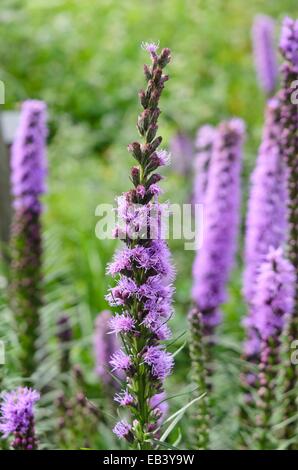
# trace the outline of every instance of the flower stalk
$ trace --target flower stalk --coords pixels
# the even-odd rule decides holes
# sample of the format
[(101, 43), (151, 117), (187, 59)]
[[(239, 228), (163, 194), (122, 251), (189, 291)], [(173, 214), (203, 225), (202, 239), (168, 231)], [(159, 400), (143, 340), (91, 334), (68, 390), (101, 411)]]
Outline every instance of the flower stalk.
[(114, 428), (114, 432), (119, 438), (126, 439), (134, 449), (152, 449), (159, 432), (160, 417), (155, 406), (152, 406), (152, 399), (163, 391), (163, 382), (171, 372), (173, 365), (173, 358), (161, 341), (169, 339), (171, 332), (166, 324), (173, 312), (171, 304), (173, 291), (172, 282), (174, 275), (168, 248), (162, 237), (162, 206), (157, 202), (160, 191), (158, 184), (162, 177), (156, 170), (170, 162), (168, 152), (158, 149), (162, 139), (158, 134), (159, 100), (168, 76), (163, 73), (163, 69), (171, 61), (170, 49), (163, 49), (158, 55), (158, 45), (145, 43), (142, 47), (149, 52), (151, 59), (151, 66), (143, 66), (148, 88), (140, 91), (139, 96), (143, 111), (138, 117), (137, 128), (144, 142), (132, 142), (127, 148), (138, 164), (131, 169), (131, 180), (135, 187), (118, 198), (118, 218), (120, 222), (115, 231), (115, 236), (125, 241), (126, 247), (117, 252), (113, 261), (108, 268), (108, 273), (117, 279), (117, 285), (110, 289), (107, 299), (112, 307), (117, 307), (117, 312), (110, 322), (110, 330), (121, 337), (124, 347), (113, 354), (110, 363), (113, 371), (126, 373), (126, 387), (114, 397), (118, 404), (129, 412), (129, 419), (118, 422)]

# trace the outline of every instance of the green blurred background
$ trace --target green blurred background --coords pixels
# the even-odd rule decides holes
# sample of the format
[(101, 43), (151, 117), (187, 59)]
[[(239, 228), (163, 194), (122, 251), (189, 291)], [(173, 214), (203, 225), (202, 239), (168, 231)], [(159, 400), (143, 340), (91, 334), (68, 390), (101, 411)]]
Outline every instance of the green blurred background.
[[(276, 19), (276, 36), (277, 42), (281, 19), (286, 15), (297, 16), (297, 0), (272, 1), (268, 0), (153, 0), (147, 2), (136, 0), (50, 0), (1, 0), (0, 15), (0, 78), (6, 85), (6, 109), (17, 109), (22, 99), (33, 98), (45, 100), (49, 108), (49, 191), (45, 198), (45, 270), (49, 298), (74, 309), (78, 339), (85, 338), (89, 349), (93, 320), (97, 313), (106, 307), (104, 296), (111, 281), (105, 275), (105, 266), (113, 254), (115, 241), (98, 241), (95, 236), (95, 208), (100, 203), (114, 201), (115, 196), (130, 186), (128, 168), (132, 162), (126, 148), (128, 143), (138, 137), (135, 125), (139, 108), (137, 93), (143, 84), (142, 65), (148, 58), (140, 46), (142, 41), (160, 41), (161, 46), (171, 48), (173, 60), (169, 67), (170, 80), (161, 101), (160, 130), (166, 146), (177, 131), (184, 131), (193, 139), (197, 128), (204, 123), (216, 124), (222, 119), (237, 115), (246, 121), (247, 131), (243, 176), (243, 215), (247, 199), (248, 175), (253, 167), (261, 134), (265, 96), (258, 86), (252, 58), (251, 41), (251, 26), (256, 13), (267, 13)], [(232, 447), (235, 425), (231, 425), (235, 402), (233, 392), (236, 382), (242, 334), (241, 320), (245, 307), (241, 298), (241, 242), (237, 262), (229, 290), (229, 299), (224, 307), (225, 317), (219, 333), (216, 412), (217, 418), (214, 436), (215, 447)], [(184, 331), (190, 300), (192, 252), (184, 251), (182, 242), (170, 242), (177, 269), (176, 316), (172, 323), (176, 337)], [(166, 172), (165, 197), (175, 203), (187, 202), (193, 181), (175, 173), (170, 167)], [(169, 389), (184, 389), (188, 381), (188, 356), (185, 350), (177, 356), (176, 372), (169, 385)], [(92, 355), (78, 347), (73, 350), (74, 359), (85, 363), (92, 370)], [(59, 294), (53, 294), (54, 286), (59, 288)], [(69, 301), (66, 293), (71, 290)]]

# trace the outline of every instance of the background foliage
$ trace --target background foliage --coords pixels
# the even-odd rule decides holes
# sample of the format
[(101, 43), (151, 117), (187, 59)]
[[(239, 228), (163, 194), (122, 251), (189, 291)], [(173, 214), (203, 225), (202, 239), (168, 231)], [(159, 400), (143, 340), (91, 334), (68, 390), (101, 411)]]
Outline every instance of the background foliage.
[[(244, 213), (246, 200), (248, 176), (253, 166), (260, 139), (265, 97), (257, 86), (251, 51), (250, 30), (254, 15), (261, 12), (271, 15), (280, 23), (285, 14), (297, 16), (297, 0), (285, 0), (281, 3), (262, 0), (153, 0), (146, 2), (135, 0), (50, 0), (2, 0), (0, 15), (0, 77), (6, 84), (6, 109), (17, 108), (19, 102), (30, 97), (44, 100), (48, 103), (50, 119), (49, 154), (49, 192), (45, 198), (45, 277), (47, 306), (43, 315), (47, 330), (53, 332), (57, 315), (66, 310), (70, 312), (75, 331), (72, 353), (73, 363), (81, 363), (90, 383), (90, 395), (100, 407), (105, 399), (94, 374), (90, 342), (95, 315), (106, 306), (104, 296), (110, 281), (105, 275), (105, 267), (115, 248), (115, 241), (98, 241), (95, 236), (95, 207), (100, 203), (113, 201), (115, 195), (129, 187), (127, 168), (131, 162), (125, 146), (136, 137), (135, 121), (138, 109), (137, 91), (142, 85), (142, 65), (146, 56), (139, 46), (142, 41), (159, 40), (161, 45), (172, 48), (173, 61), (169, 69), (171, 79), (162, 100), (161, 132), (167, 145), (176, 130), (183, 130), (193, 138), (198, 127), (205, 122), (217, 123), (224, 118), (236, 115), (244, 118), (247, 124), (247, 137), (243, 175)], [(235, 420), (242, 332), (241, 317), (246, 312), (241, 295), (241, 247), (234, 275), (229, 287), (229, 299), (224, 307), (225, 317), (219, 335), (214, 409), (213, 448), (232, 448), (236, 446), (237, 424)], [(172, 323), (176, 337), (185, 330), (191, 283), (191, 265), (194, 253), (184, 251), (182, 242), (171, 242), (178, 273), (176, 288), (176, 316)], [(173, 172), (170, 167), (164, 186), (167, 200), (180, 203), (188, 200), (192, 182)], [(169, 395), (189, 390), (189, 361), (186, 348), (178, 355), (175, 373), (169, 384)], [(92, 444), (98, 448), (118, 446), (108, 432), (98, 432)], [(55, 363), (55, 343), (50, 334), (41, 347), (53, 343), (45, 355), (50, 364)], [(182, 425), (182, 448), (190, 444), (191, 438), (189, 427), (183, 420)], [(45, 435), (51, 429), (52, 409), (47, 407), (48, 425), (43, 419)], [(186, 401), (182, 396), (172, 401), (173, 411)], [(52, 380), (45, 368), (41, 368), (40, 380)], [(13, 351), (15, 339), (13, 332), (9, 350)], [(57, 377), (57, 388), (62, 381)], [(185, 336), (177, 342), (183, 344)]]

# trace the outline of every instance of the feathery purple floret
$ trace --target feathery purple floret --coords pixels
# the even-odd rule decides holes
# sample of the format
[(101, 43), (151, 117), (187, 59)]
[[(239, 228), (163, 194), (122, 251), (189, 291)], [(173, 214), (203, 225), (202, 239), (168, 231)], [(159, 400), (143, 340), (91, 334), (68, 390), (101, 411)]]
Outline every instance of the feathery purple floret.
[(285, 320), (292, 312), (294, 304), (294, 293), (295, 277), (293, 268), (289, 261), (284, 258), (282, 248), (270, 249), (265, 260), (261, 265), (257, 278), (255, 300), (255, 307), (257, 312), (255, 326), (261, 338), (267, 340), (271, 337), (279, 337), (284, 327)]
[(47, 134), (46, 121), (46, 106), (44, 102), (35, 100), (27, 100), (22, 105), (20, 123), (13, 143), (11, 157), (11, 179), (12, 193), (14, 197), (14, 205), (16, 209), (21, 208), (25, 209), (29, 208), (39, 212), (41, 208), (39, 198), (45, 191), (46, 161), (45, 152), (45, 142)]
[(215, 325), (220, 321), (219, 307), (225, 299), (225, 292), (226, 284), (234, 260), (239, 219), (240, 197), (240, 175), (242, 155), (242, 147), (244, 136), (244, 124), (242, 120), (236, 118), (226, 122), (221, 123), (216, 131), (208, 178), (208, 186), (204, 200), (204, 236), (203, 245), (197, 253), (193, 268), (193, 285), (192, 294), (195, 304), (202, 313), (203, 323), (208, 331), (213, 330)]
[(123, 420), (122, 420), (118, 422), (113, 429), (113, 431), (117, 436), (118, 438), (122, 439), (126, 438), (126, 440), (129, 436), (132, 428), (130, 424)]
[(245, 346), (246, 356), (253, 356), (259, 352), (260, 340), (255, 330), (256, 314), (254, 304), (254, 297), (256, 286), (257, 274), (260, 266), (267, 256), (270, 247), (277, 248), (282, 245), (285, 240), (286, 226), (286, 203), (285, 170), (279, 147), (280, 129), (280, 103), (277, 98), (273, 98), (267, 103), (266, 117), (262, 140), (255, 169), (252, 175), (250, 198), (248, 208), (246, 228), (245, 251), (244, 292), (250, 313), (244, 322), (247, 329), (248, 339)]
[(18, 449), (31, 450), (36, 449), (37, 443), (34, 428), (34, 405), (40, 398), (40, 394), (35, 390), (25, 387), (21, 387), (11, 392), (3, 392), (2, 397), (3, 402), (0, 407), (1, 416), (0, 421), (0, 431), (5, 438), (12, 434), (14, 435), (14, 440), (12, 444), (13, 448)]
[(258, 77), (261, 86), (267, 94), (271, 94), (275, 90), (277, 79), (277, 62), (274, 44), (274, 22), (272, 18), (264, 15), (257, 15), (254, 21), (252, 32), (252, 37), (254, 53), (255, 64)]
[(119, 348), (118, 340), (115, 335), (109, 334), (110, 328), (110, 322), (112, 318), (112, 313), (107, 310), (100, 313), (97, 317), (95, 323), (95, 329), (93, 337), (93, 344), (95, 363), (96, 364), (95, 369), (96, 373), (100, 378), (105, 385), (111, 385), (113, 382), (113, 378), (110, 373), (110, 369), (109, 362), (111, 357)]
[(161, 346), (149, 346), (143, 356), (144, 362), (150, 366), (153, 377), (154, 377), (160, 380), (164, 380), (171, 372), (174, 364), (172, 355), (164, 350)]

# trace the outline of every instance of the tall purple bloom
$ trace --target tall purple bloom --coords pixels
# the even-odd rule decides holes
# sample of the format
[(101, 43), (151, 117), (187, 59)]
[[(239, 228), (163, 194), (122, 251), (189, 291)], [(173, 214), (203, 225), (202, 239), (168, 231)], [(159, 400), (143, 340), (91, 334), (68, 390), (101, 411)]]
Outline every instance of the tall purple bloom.
[(248, 335), (248, 340), (246, 344), (246, 357), (258, 356), (260, 343), (255, 324), (256, 320), (255, 315), (254, 302), (257, 274), (260, 264), (264, 261), (270, 247), (277, 248), (285, 241), (286, 225), (286, 206), (285, 173), (284, 165), (279, 148), (280, 128), (280, 101), (276, 98), (272, 98), (268, 103), (262, 141), (259, 151), (255, 169), (252, 175), (250, 197), (248, 208), (246, 228), (245, 251), (244, 292), (250, 313), (245, 321)]
[(174, 170), (181, 175), (186, 176), (191, 172), (193, 161), (193, 145), (191, 139), (183, 132), (177, 132), (172, 138), (170, 142), (170, 148), (172, 159), (172, 165)]
[[(204, 394), (207, 390), (207, 382), (206, 373), (211, 376), (211, 370), (207, 362), (210, 362), (210, 347), (215, 328), (220, 321), (219, 309), (225, 298), (226, 285), (232, 265), (236, 247), (236, 239), (239, 219), (240, 199), (240, 176), (242, 153), (242, 145), (244, 137), (244, 123), (239, 119), (233, 119), (219, 125), (217, 129), (208, 128), (201, 132), (199, 143), (202, 149), (204, 145), (208, 163), (208, 169), (205, 175), (197, 181), (199, 203), (203, 202), (204, 216), (204, 233), (203, 245), (197, 252), (193, 267), (193, 284), (192, 295), (194, 303), (194, 307), (189, 314), (191, 339), (190, 344), (190, 353), (192, 364), (193, 380), (198, 388), (198, 394)], [(209, 416), (209, 406), (208, 397), (204, 396), (198, 403), (198, 410), (196, 418), (196, 437), (198, 449), (206, 449), (209, 442), (209, 432), (208, 428)], [(205, 360), (205, 349), (202, 343), (204, 335), (208, 337), (208, 344), (206, 349), (207, 363)]]
[[(113, 354), (119, 349), (120, 345), (116, 336), (110, 333), (111, 328), (110, 323), (113, 318), (111, 312), (107, 310), (99, 313), (95, 321), (95, 329), (93, 337), (93, 343), (95, 363), (95, 369), (96, 373), (106, 387), (113, 384), (114, 380), (111, 373), (112, 369), (110, 365), (110, 360)], [(119, 376), (123, 378), (123, 375)]]
[(225, 293), (226, 285), (234, 259), (239, 219), (240, 199), (240, 175), (242, 155), (242, 145), (244, 137), (244, 125), (241, 119), (233, 119), (219, 125), (215, 137), (208, 178), (208, 186), (204, 200), (204, 238), (202, 247), (198, 250), (193, 268), (193, 282), (192, 297), (197, 308), (201, 312), (205, 333), (212, 334), (220, 319), (219, 307), (225, 300)]
[(139, 93), (140, 101), (144, 111), (139, 115), (137, 127), (144, 143), (134, 142), (127, 147), (138, 164), (131, 169), (131, 179), (135, 187), (118, 198), (118, 217), (119, 223), (114, 234), (125, 241), (126, 246), (116, 253), (114, 259), (108, 267), (108, 273), (117, 279), (116, 287), (111, 288), (107, 298), (111, 306), (116, 307), (118, 312), (110, 323), (111, 332), (121, 335), (124, 348), (113, 355), (110, 361), (113, 370), (126, 371), (126, 388), (115, 398), (121, 406), (125, 406), (130, 412), (130, 423), (121, 421), (115, 426), (114, 431), (118, 437), (125, 438), (139, 449), (148, 449), (154, 447), (153, 438), (157, 436), (160, 416), (151, 406), (153, 397), (163, 391), (163, 382), (171, 372), (173, 365), (173, 357), (159, 341), (169, 339), (171, 332), (166, 323), (173, 314), (172, 303), (173, 288), (172, 283), (174, 275), (169, 251), (166, 243), (162, 236), (162, 216), (163, 208), (158, 202), (160, 174), (155, 171), (170, 161), (166, 150), (157, 150), (163, 138), (156, 137), (158, 129), (157, 123), (160, 112), (158, 105), (161, 94), (168, 76), (163, 74), (163, 70), (170, 60), (170, 49), (164, 49), (158, 54), (156, 45), (144, 44), (144, 48), (148, 50), (152, 62), (151, 66), (143, 66), (148, 87)]
[(270, 435), (271, 431), (273, 409), (272, 407), (275, 402), (276, 377), (277, 373), (276, 367), (280, 361), (280, 350), (281, 334), (284, 328), (286, 319), (291, 315), (294, 304), (295, 277), (292, 265), (283, 256), (282, 248), (277, 249), (270, 249), (265, 260), (261, 265), (256, 282), (255, 304), (256, 314), (256, 319), (255, 326), (261, 339), (261, 351), (260, 356), (258, 398), (257, 405), (258, 411), (257, 422), (258, 428), (257, 435), (257, 441), (260, 449), (268, 449), (272, 444)]
[(276, 86), (278, 73), (274, 42), (274, 20), (268, 16), (262, 15), (257, 15), (254, 20), (252, 31), (252, 36), (254, 55), (256, 69), (259, 82), (265, 93), (269, 95), (273, 93)]
[(210, 125), (205, 125), (198, 129), (195, 145), (196, 151), (194, 166), (194, 170), (195, 176), (194, 181), (193, 200), (194, 204), (203, 204), (205, 195), (207, 190), (208, 182), (208, 176), (211, 159), (212, 151), (215, 135), (215, 128)]
[(40, 397), (39, 393), (29, 388), (23, 388), (21, 387), (11, 392), (4, 392), (2, 395), (2, 402), (0, 408), (0, 412), (1, 416), (0, 421), (0, 431), (5, 438), (12, 434), (14, 438), (11, 447), (16, 450), (33, 450), (37, 449), (37, 441), (35, 433), (34, 412), (34, 406)]
[[(295, 270), (295, 305), (293, 315), (291, 318), (287, 335), (289, 346), (298, 336), (298, 214), (297, 210), (298, 204), (298, 109), (296, 97), (297, 92), (298, 64), (298, 20), (294, 20), (290, 18), (285, 18), (282, 28), (280, 43), (280, 48), (284, 61), (282, 68), (282, 87), (279, 93), (279, 98), (281, 102), (281, 130), (279, 142), (282, 156), (287, 167), (288, 205), (288, 219), (289, 223), (288, 238), (288, 253), (289, 259)], [(287, 363), (284, 369), (285, 373), (284, 383), (285, 389), (285, 418), (292, 416), (297, 416), (298, 410), (296, 397), (298, 384), (298, 369), (296, 365), (291, 363), (291, 348), (287, 349)], [(293, 438), (296, 434), (297, 420), (286, 425), (285, 430), (285, 437), (289, 439)]]
[(11, 162), (11, 184), (14, 201), (14, 212), (12, 224), (11, 249), (11, 291), (12, 305), (15, 315), (21, 354), (20, 360), (24, 376), (30, 376), (34, 369), (34, 363), (35, 345), (39, 320), (39, 309), (41, 305), (41, 265), (42, 261), (41, 226), (40, 218), (42, 209), (40, 197), (45, 190), (45, 181), (46, 165), (45, 150), (47, 130), (46, 125), (46, 107), (43, 102), (31, 100), (23, 103), (19, 127), (12, 147)]

